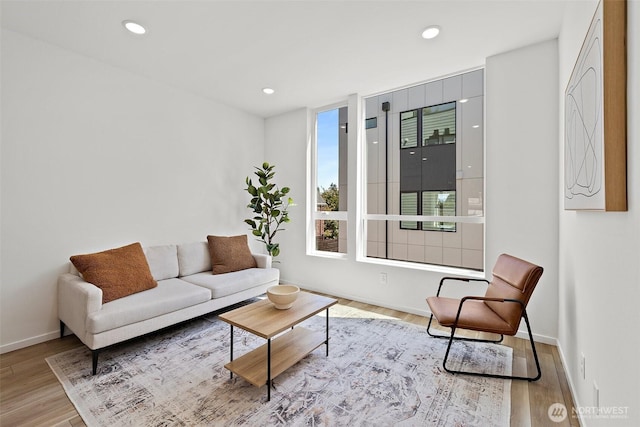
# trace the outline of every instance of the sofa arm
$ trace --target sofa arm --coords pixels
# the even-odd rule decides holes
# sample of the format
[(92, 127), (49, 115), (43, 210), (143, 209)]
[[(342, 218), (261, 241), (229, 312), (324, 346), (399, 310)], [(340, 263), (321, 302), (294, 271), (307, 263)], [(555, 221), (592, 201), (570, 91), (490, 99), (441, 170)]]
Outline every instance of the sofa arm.
[(259, 268), (271, 268), (272, 266), (272, 257), (269, 255), (251, 253), (256, 261), (258, 269)]
[(70, 273), (60, 274), (58, 281), (58, 318), (84, 342), (88, 314), (101, 310), (102, 306), (102, 290), (94, 285), (85, 281), (79, 276)]

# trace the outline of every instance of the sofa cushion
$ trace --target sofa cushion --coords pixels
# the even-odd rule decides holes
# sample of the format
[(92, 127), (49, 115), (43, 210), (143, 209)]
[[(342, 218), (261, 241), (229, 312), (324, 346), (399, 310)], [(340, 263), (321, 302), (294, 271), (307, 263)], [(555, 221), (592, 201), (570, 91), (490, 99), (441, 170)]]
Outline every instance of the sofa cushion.
[(177, 254), (177, 245), (163, 245), (161, 246), (152, 246), (143, 249), (153, 278), (157, 281), (178, 277), (179, 269)]
[(180, 277), (211, 270), (211, 259), (207, 242), (195, 242), (195, 243), (178, 244), (177, 250), (179, 269), (179, 275)]
[(256, 262), (252, 255), (247, 242), (247, 235), (229, 236), (207, 236), (211, 258), (212, 270), (213, 274), (221, 274), (238, 271), (250, 268), (257, 268)]
[(211, 293), (209, 289), (191, 284), (176, 278), (159, 281), (157, 287), (103, 304), (101, 310), (89, 314), (87, 321), (87, 332), (95, 334), (142, 321), (211, 300)]
[(274, 268), (251, 268), (243, 270), (219, 275), (210, 274), (212, 272), (205, 272), (183, 277), (181, 279), (208, 289), (211, 291), (212, 298), (220, 298), (241, 291), (273, 282), (277, 285), (279, 278), (279, 270)]
[(103, 293), (103, 304), (142, 291), (154, 288), (158, 285), (152, 275), (140, 242), (122, 247), (96, 253), (71, 256), (70, 260), (82, 275), (84, 280), (102, 289)]

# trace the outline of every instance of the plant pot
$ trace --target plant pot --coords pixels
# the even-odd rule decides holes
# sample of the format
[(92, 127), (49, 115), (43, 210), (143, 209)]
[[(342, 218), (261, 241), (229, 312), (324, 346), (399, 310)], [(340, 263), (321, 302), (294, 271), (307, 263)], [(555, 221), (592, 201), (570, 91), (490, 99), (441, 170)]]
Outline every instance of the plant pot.
[(277, 285), (271, 287), (267, 289), (267, 296), (270, 301), (274, 304), (275, 308), (283, 310), (291, 308), (293, 304), (297, 298), (300, 291), (299, 287), (292, 285)]

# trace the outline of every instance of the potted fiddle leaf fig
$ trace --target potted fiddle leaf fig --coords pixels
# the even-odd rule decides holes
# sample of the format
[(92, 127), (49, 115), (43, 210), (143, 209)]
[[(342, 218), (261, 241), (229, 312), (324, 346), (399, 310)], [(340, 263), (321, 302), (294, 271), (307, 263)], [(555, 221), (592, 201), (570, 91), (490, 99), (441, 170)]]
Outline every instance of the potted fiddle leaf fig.
[(287, 196), (290, 191), (290, 187), (283, 187), (280, 189), (271, 181), (275, 175), (274, 169), (275, 165), (264, 162), (261, 167), (255, 167), (256, 171), (254, 173), (258, 178), (258, 182), (255, 186), (249, 177), (246, 178), (247, 191), (252, 197), (248, 206), (254, 214), (253, 218), (243, 221), (251, 227), (253, 235), (257, 237), (259, 241), (263, 242), (269, 255), (276, 258), (280, 252), (279, 243), (275, 243), (273, 239), (278, 231), (285, 230), (280, 228), (282, 224), (290, 222), (288, 214), (288, 209), (293, 203), (292, 198)]

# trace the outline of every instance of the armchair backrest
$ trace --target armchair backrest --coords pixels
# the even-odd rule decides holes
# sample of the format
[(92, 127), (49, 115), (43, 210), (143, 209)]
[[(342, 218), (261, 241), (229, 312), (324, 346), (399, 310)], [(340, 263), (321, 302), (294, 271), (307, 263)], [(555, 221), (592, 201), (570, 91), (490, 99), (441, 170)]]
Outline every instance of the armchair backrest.
[[(516, 299), (522, 301), (525, 308), (543, 272), (543, 268), (518, 258), (505, 254), (501, 254), (498, 258), (492, 272), (493, 276), (485, 295), (487, 297), (495, 298)], [(514, 334), (517, 332), (522, 315), (522, 305), (515, 303), (504, 303), (485, 301), (486, 306), (487, 305), (511, 326)]]

